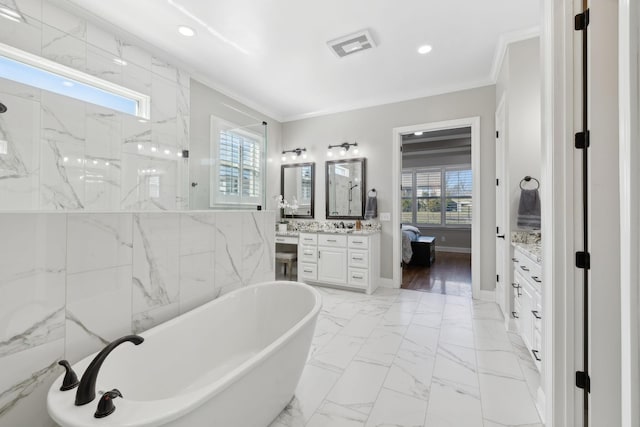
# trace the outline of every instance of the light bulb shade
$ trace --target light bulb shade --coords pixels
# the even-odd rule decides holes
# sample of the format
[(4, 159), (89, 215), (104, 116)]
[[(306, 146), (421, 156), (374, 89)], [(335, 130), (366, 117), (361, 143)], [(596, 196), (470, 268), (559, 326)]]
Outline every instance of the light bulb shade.
[(358, 154), (359, 153), (359, 149), (356, 147), (353, 152), (355, 153), (353, 154)]
[(306, 159), (307, 157), (306, 153), (303, 153), (302, 156), (303, 159)]
[(287, 160), (285, 159), (287, 159), (285, 155), (284, 154), (281, 158), (281, 159), (283, 162)]
[(340, 151), (340, 155), (342, 156), (346, 155), (346, 151), (347, 150), (343, 149), (341, 150)]
[(334, 156), (333, 155), (332, 151), (330, 150), (327, 151), (327, 156), (330, 157)]

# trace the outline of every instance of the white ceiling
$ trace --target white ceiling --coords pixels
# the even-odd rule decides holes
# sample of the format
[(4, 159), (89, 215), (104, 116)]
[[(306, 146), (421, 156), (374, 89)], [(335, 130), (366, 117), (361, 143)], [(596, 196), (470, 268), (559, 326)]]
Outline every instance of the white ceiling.
[[(177, 60), (173, 62), (193, 72), (196, 77), (227, 94), (283, 121), (414, 98), (495, 83), (495, 63), (509, 37), (522, 38), (523, 34), (531, 35), (539, 22), (539, 0), (209, 0), (67, 0), (74, 4), (166, 52)], [(367, 28), (378, 47), (339, 59), (327, 46), (327, 41)], [(177, 25), (189, 25), (197, 31), (196, 37), (186, 38), (177, 33)], [(420, 56), (416, 50), (422, 44), (432, 44), (433, 52)]]

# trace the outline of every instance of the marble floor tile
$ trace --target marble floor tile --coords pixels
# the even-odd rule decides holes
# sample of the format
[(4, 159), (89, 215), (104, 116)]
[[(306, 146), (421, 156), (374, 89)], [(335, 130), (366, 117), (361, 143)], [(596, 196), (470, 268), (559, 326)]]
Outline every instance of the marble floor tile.
[(307, 424), (306, 427), (364, 427), (367, 416), (365, 414), (331, 402), (325, 402), (316, 412)]
[(414, 345), (405, 343), (401, 347), (396, 357), (391, 366), (388, 374), (385, 380), (384, 387), (406, 395), (425, 400), (428, 400), (435, 360), (435, 358), (427, 353), (422, 351)]
[(483, 414), (487, 419), (507, 425), (518, 425), (539, 423), (540, 419), (537, 410), (524, 381), (487, 374), (480, 374), (479, 376)]
[(380, 393), (366, 424), (366, 427), (389, 426), (422, 426), (424, 421), (427, 408), (427, 401), (423, 399), (417, 399), (383, 388)]
[(479, 389), (471, 387), (462, 387), (458, 384), (454, 383), (434, 377), (431, 388), (425, 426), (452, 427), (483, 427), (483, 423), (482, 412)]
[(323, 310), (319, 318), (309, 358), (295, 397), (270, 427), (362, 427), (379, 426), (490, 427), (513, 426), (542, 427), (534, 402), (539, 382), (529, 380), (536, 372), (524, 345), (517, 335), (505, 332), (503, 320), (496, 303), (473, 301), (469, 297), (380, 288), (372, 295), (331, 289), (319, 288), (324, 300)]
[(349, 366), (328, 395), (327, 400), (342, 406), (362, 413), (366, 415), (369, 414), (372, 408), (389, 369), (380, 365), (358, 361), (354, 361)]
[(322, 367), (339, 371), (346, 369), (349, 364), (365, 342), (364, 338), (351, 337), (343, 335), (336, 335), (333, 339), (315, 353), (314, 357), (310, 361), (311, 364)]

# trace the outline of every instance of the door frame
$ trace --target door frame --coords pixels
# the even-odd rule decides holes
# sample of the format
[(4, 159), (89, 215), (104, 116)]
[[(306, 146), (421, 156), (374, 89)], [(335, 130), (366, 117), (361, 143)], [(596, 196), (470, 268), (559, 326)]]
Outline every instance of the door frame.
[(472, 187), (472, 199), (473, 207), (471, 233), (472, 271), (472, 295), (474, 299), (493, 299), (493, 292), (482, 293), (480, 288), (481, 274), (481, 267), (480, 226), (481, 222), (480, 177), (480, 116), (426, 123), (393, 128), (392, 133), (393, 137), (392, 158), (392, 196), (393, 258), (392, 279), (394, 287), (400, 288), (402, 280), (401, 257), (401, 196), (400, 181), (402, 169), (402, 136), (408, 134), (419, 131), (425, 132), (466, 127), (471, 127)]
[[(511, 318), (512, 317), (508, 315), (510, 311), (510, 298), (506, 297), (510, 294), (510, 281), (506, 279), (510, 277), (510, 247), (511, 225), (509, 211), (509, 177), (507, 165), (508, 151), (508, 133), (506, 123), (506, 99), (507, 95), (505, 91), (498, 102), (495, 113), (496, 142), (501, 141), (501, 150), (499, 151), (496, 144), (496, 180), (498, 177), (497, 168), (501, 168), (501, 182), (496, 184), (502, 186), (502, 204), (501, 206), (502, 224), (500, 225), (501, 233), (506, 236), (504, 243), (504, 249), (502, 255), (502, 270), (498, 272), (498, 242), (496, 239), (496, 274), (503, 277), (504, 293), (500, 296), (496, 291), (495, 298), (496, 303), (501, 297), (505, 316), (505, 325), (508, 329)], [(496, 192), (496, 221), (498, 214), (498, 197)], [(500, 120), (502, 127), (497, 126)], [(497, 220), (496, 227), (498, 227)]]
[(637, 145), (640, 138), (640, 100), (637, 96), (640, 84), (640, 65), (637, 60), (640, 54), (639, 31), (640, 8), (636, 1), (622, 0), (619, 4), (619, 72), (620, 156), (620, 199), (621, 209), (620, 226), (621, 240), (620, 261), (621, 273), (620, 277), (621, 291), (621, 373), (621, 390), (622, 427), (640, 426), (640, 392), (637, 387), (640, 382), (640, 359), (639, 355), (640, 341), (640, 316), (637, 309), (640, 304), (640, 295), (637, 284), (640, 279), (640, 269), (637, 261), (640, 256), (640, 177), (638, 166), (640, 162), (640, 150)]

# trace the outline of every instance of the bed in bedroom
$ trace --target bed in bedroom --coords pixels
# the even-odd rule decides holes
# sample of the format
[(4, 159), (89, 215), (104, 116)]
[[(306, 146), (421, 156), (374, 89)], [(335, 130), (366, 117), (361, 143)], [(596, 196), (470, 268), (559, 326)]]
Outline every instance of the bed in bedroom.
[(430, 267), (435, 260), (435, 237), (421, 235), (419, 229), (413, 226), (407, 225), (402, 225), (402, 262), (408, 265), (425, 266)]

